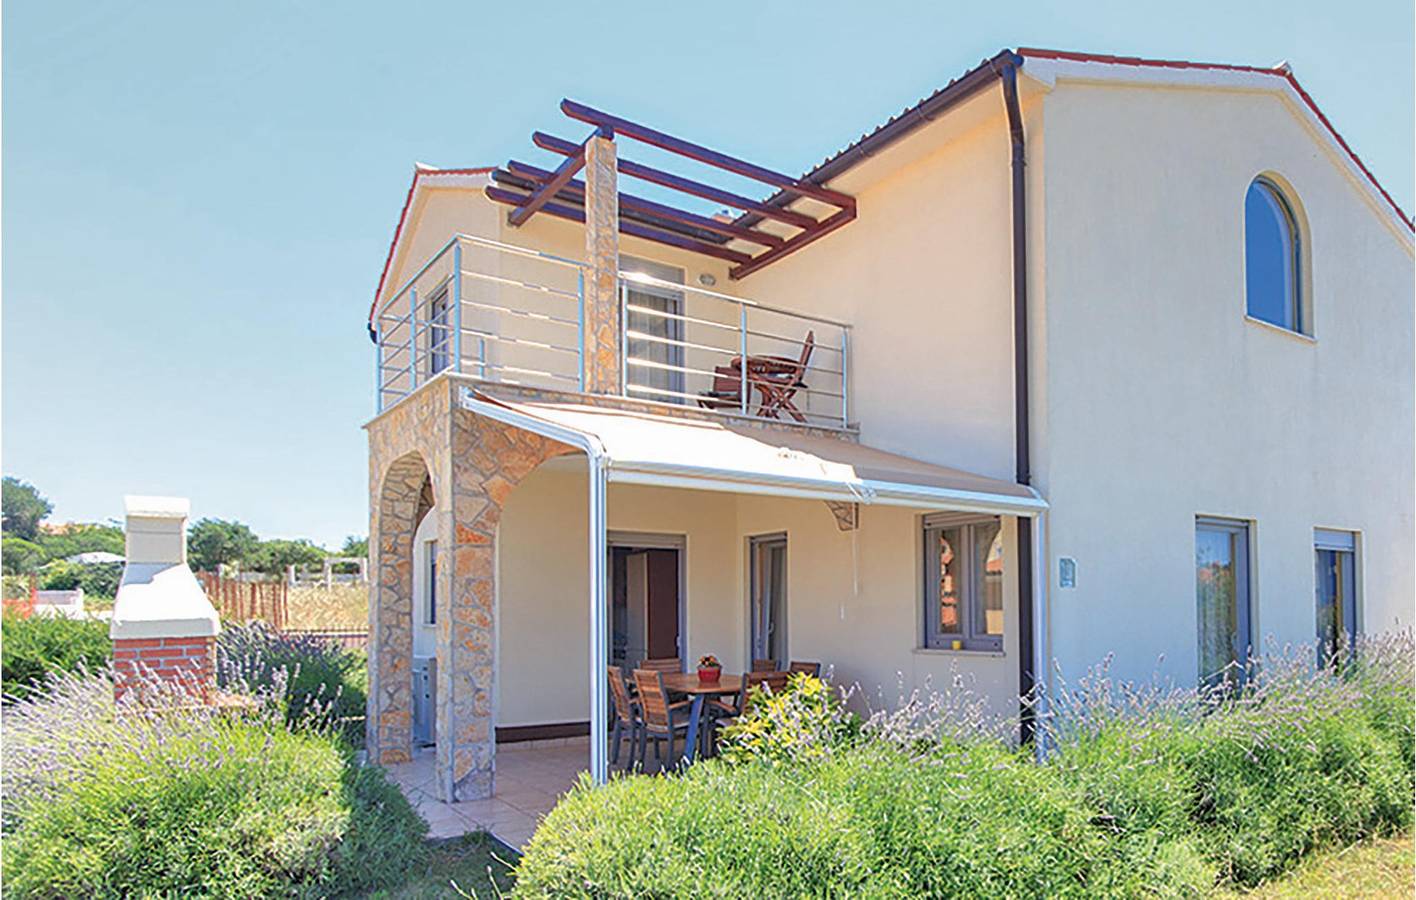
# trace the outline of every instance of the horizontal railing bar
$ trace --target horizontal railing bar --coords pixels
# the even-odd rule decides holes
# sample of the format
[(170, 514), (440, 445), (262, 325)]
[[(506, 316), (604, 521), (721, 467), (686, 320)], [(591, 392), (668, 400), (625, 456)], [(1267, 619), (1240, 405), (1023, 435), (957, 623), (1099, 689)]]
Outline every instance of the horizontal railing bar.
[(580, 300), (579, 295), (573, 291), (523, 281), (502, 276), (492, 275), (464, 269), (462, 275), (491, 282), (540, 292), (575, 300)]
[(578, 347), (572, 348), (526, 339), (492, 333), (464, 327), (462, 333), (466, 335), (471, 335), (478, 338), (503, 343), (508, 343), (568, 353), (576, 354), (580, 352)]
[(513, 254), (550, 262), (578, 269), (588, 268), (586, 264), (577, 260), (498, 241), (491, 239), (459, 232), (452, 239)]
[(547, 314), (521, 310), (515, 308), (483, 303), (463, 299), (463, 305), (470, 306), (500, 312), (510, 313), (514, 315), (561, 324), (578, 327), (580, 325), (579, 321)]
[(821, 316), (775, 307), (749, 299), (725, 294), (690, 285), (671, 282), (641, 273), (621, 272), (619, 274), (621, 282), (645, 284), (657, 286), (672, 291), (682, 291), (715, 298), (772, 313), (829, 324), (848, 330), (852, 327), (847, 323)]
[(735, 356), (737, 352), (735, 348), (731, 350), (710, 345), (700, 344), (688, 341), (672, 339), (633, 330), (626, 330), (626, 338), (639, 339), (661, 344), (697, 350), (717, 354), (731, 353)]
[(666, 319), (719, 328), (737, 333), (740, 327), (735, 323), (730, 324), (701, 319), (681, 314), (677, 314), (631, 304), (626, 304), (626, 310)]
[(564, 375), (542, 370), (538, 370), (493, 363), (486, 363), (476, 360), (471, 360), (468, 364), (480, 369), (514, 372), (530, 375), (542, 376), (567, 381), (578, 382), (578, 376), (572, 375)]
[[(627, 336), (663, 344), (708, 352), (728, 354), (735, 358), (739, 352), (739, 347), (722, 347), (663, 337), (634, 330), (626, 331)], [(841, 370), (823, 368), (819, 366), (807, 365), (808, 370), (838, 375), (842, 374)], [(814, 343), (815, 348), (842, 353), (840, 348)], [(801, 346), (805, 345), (804, 341), (782, 338), (778, 339)], [(749, 331), (749, 336), (757, 334)], [(750, 353), (749, 357), (756, 355)]]
[(425, 263), (379, 308), (378, 313), (382, 314), (388, 306), (398, 299), (438, 261), (455, 244), (459, 242), (466, 243), (499, 251), (583, 270), (586, 265), (579, 261), (460, 232), (453, 236)]
[(636, 357), (626, 357), (626, 364), (631, 367), (664, 371), (670, 371), (687, 374), (703, 375), (709, 377), (714, 377), (715, 373), (704, 370), (686, 366), (682, 366)]
[[(659, 318), (713, 327), (738, 333), (740, 329), (738, 324), (728, 324), (631, 304), (626, 304), (627, 310)], [(781, 341), (803, 347), (806, 340), (747, 328), (746, 335)], [(817, 342), (812, 345), (818, 349), (839, 354), (843, 352), (840, 347), (825, 343)]]

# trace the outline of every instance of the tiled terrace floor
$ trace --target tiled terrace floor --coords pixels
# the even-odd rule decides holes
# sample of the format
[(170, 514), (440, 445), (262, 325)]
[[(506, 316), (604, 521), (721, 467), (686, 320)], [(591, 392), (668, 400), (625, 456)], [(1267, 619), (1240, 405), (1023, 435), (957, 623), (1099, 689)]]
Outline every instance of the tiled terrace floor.
[(574, 783), (580, 772), (588, 767), (588, 737), (500, 745), (496, 760), (495, 795), (486, 800), (443, 803), (436, 799), (435, 762), (432, 747), (416, 751), (412, 762), (388, 767), (390, 776), (429, 824), (431, 838), (444, 838), (485, 830), (513, 848), (521, 849), (529, 839), (541, 818)]

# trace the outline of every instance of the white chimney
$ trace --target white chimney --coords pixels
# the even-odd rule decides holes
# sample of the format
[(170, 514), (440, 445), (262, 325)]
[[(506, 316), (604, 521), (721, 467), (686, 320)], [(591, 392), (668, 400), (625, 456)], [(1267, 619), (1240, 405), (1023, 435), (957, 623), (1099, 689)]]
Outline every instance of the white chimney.
[(125, 500), (126, 522), (126, 563), (115, 601), (110, 633), (113, 640), (164, 638), (211, 638), (220, 632), (219, 616), (187, 564), (185, 529), (190, 507), (187, 498), (127, 496)]

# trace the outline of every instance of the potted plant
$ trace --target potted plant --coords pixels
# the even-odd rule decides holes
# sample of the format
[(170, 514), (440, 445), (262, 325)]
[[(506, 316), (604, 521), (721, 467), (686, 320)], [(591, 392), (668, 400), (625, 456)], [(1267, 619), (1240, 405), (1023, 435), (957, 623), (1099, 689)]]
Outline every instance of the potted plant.
[(721, 665), (715, 656), (710, 654), (700, 657), (698, 664), (698, 677), (701, 682), (710, 684), (717, 683), (721, 676)]

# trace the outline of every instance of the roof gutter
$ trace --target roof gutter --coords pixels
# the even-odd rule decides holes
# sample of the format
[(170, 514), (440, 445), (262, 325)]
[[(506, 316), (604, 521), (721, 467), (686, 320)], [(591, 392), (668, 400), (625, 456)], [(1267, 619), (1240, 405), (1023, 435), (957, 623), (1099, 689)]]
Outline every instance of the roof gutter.
[[(993, 84), (998, 75), (997, 67), (1006, 64), (1020, 65), (1022, 60), (1010, 50), (1005, 50), (978, 65), (916, 105), (805, 174), (801, 180), (814, 184), (823, 185), (912, 134), (920, 128), (931, 123), (948, 111)], [(784, 191), (779, 191), (765, 202), (773, 206), (784, 207), (791, 205), (800, 196)], [(747, 227), (762, 221), (763, 215), (749, 212), (739, 217), (735, 224)]]

